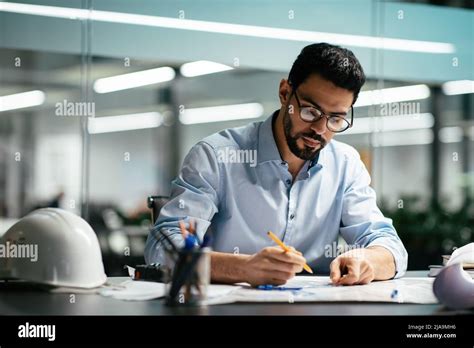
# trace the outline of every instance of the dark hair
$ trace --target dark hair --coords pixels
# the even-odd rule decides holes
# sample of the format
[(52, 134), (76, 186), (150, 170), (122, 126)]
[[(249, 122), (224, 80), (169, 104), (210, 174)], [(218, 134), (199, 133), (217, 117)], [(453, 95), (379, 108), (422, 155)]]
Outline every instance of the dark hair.
[(294, 90), (312, 74), (318, 74), (325, 79), (332, 82), (337, 86), (353, 92), (354, 96), (353, 103), (356, 101), (361, 88), (365, 82), (365, 75), (362, 67), (352, 51), (344, 48), (326, 43), (317, 43), (304, 47), (291, 68), (288, 79)]

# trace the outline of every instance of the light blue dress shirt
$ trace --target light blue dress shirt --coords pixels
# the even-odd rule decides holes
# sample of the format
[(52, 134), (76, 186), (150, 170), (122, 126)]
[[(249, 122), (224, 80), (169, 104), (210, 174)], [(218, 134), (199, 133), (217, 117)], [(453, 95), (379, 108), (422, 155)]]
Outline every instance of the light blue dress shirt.
[(294, 247), (303, 253), (314, 272), (328, 274), (330, 262), (338, 255), (336, 247), (339, 235), (351, 246), (364, 247), (377, 245), (385, 247), (393, 254), (396, 265), (396, 278), (405, 274), (407, 263), (407, 253), (390, 220), (384, 217), (376, 204), (376, 194), (370, 186), (370, 177), (358, 153), (353, 147), (335, 140), (330, 141), (315, 160), (306, 162), (294, 181), (286, 163), (281, 158), (272, 132), (272, 120), (278, 116), (276, 112), (263, 122), (255, 122), (245, 126), (221, 131), (205, 138), (193, 147), (184, 160), (180, 174), (172, 183), (171, 200), (163, 207), (146, 243), (145, 258), (147, 263), (159, 262), (166, 263), (163, 236), (158, 232), (161, 228), (177, 245), (182, 245), (183, 241), (178, 227), (178, 220), (195, 220), (198, 234), (201, 240), (212, 223), (213, 250), (228, 253), (253, 254), (265, 247), (275, 245), (267, 236), (267, 231), (271, 230), (286, 244)]

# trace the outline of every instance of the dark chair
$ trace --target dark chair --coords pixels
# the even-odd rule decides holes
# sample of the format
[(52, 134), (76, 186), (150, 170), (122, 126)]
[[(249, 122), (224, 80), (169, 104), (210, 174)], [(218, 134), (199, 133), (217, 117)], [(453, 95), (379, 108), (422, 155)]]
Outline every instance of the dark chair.
[(165, 204), (170, 200), (170, 197), (166, 196), (148, 196), (147, 199), (147, 205), (150, 209), (152, 225), (156, 224), (156, 219), (158, 218), (160, 211)]
[[(158, 218), (160, 211), (164, 205), (170, 201), (170, 197), (166, 196), (148, 196), (147, 199), (147, 205), (150, 209), (152, 225), (156, 224), (156, 219)], [(210, 225), (207, 230), (207, 233), (212, 233), (212, 229)]]

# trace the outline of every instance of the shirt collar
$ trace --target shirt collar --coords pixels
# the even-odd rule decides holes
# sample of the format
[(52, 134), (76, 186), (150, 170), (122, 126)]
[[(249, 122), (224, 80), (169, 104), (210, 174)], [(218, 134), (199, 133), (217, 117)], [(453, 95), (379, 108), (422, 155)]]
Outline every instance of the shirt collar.
[(273, 133), (273, 123), (278, 115), (278, 109), (260, 125), (258, 136), (258, 148), (257, 159), (259, 164), (269, 161), (276, 160), (282, 161)]
[[(258, 138), (258, 147), (257, 160), (258, 164), (260, 164), (269, 161), (282, 161), (275, 139), (273, 132), (273, 125), (278, 115), (279, 110), (276, 110), (273, 114), (266, 119), (261, 125), (259, 129)], [(321, 156), (321, 151), (317, 157), (309, 162), (308, 170), (315, 166), (318, 167), (323, 167), (318, 161)]]

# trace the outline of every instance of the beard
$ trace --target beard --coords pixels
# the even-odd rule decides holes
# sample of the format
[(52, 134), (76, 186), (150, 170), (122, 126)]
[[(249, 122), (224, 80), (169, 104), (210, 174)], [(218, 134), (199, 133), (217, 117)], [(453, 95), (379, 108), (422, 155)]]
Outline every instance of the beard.
[[(287, 143), (290, 150), (294, 155), (303, 160), (312, 160), (316, 158), (321, 150), (326, 146), (327, 142), (318, 134), (312, 131), (305, 133), (299, 133), (292, 135), (293, 126), (291, 118), (287, 109), (285, 113), (283, 121), (284, 127), (284, 132)], [(303, 142), (303, 148), (299, 147), (297, 141), (298, 139), (302, 139), (304, 137), (318, 141), (320, 144), (319, 148), (315, 148), (308, 146)]]

